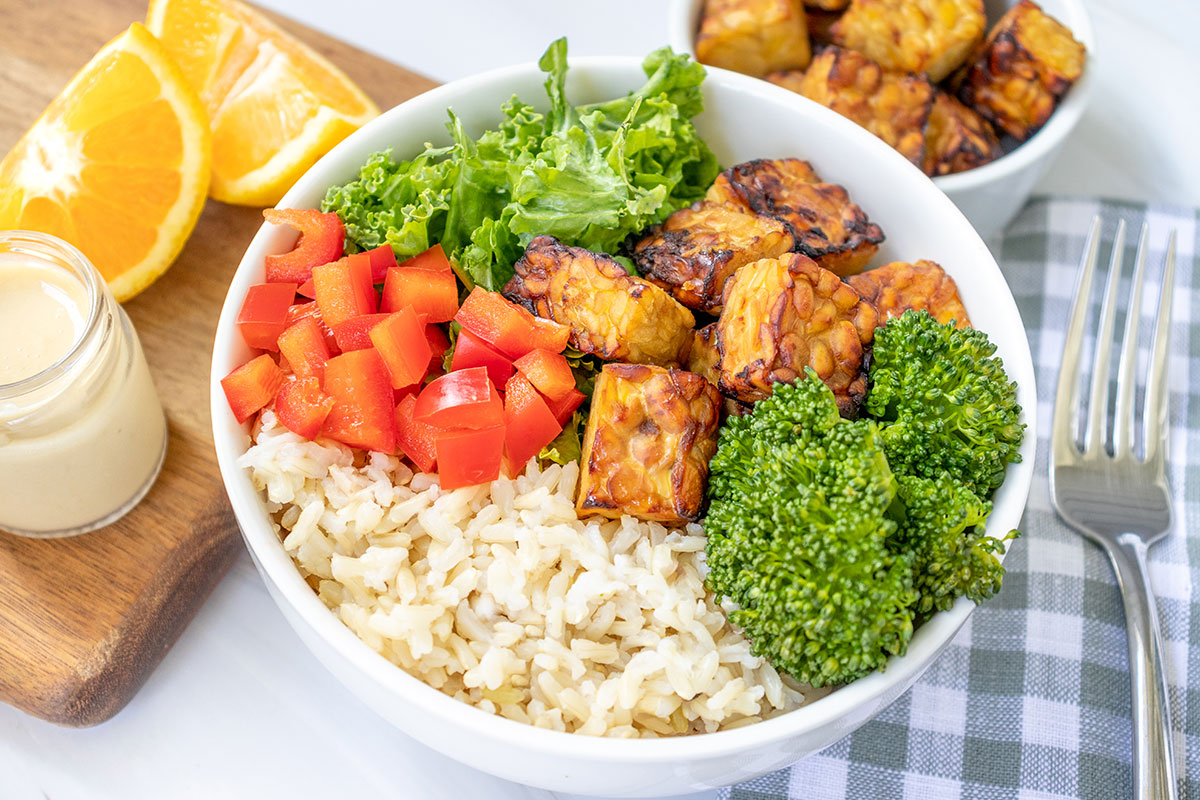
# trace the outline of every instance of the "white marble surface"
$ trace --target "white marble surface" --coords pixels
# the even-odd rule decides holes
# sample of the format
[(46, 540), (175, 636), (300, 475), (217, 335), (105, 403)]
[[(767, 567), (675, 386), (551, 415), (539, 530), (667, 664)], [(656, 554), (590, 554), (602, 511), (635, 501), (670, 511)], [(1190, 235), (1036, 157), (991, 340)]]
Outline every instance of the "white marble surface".
[[(0, 800), (181, 798), (370, 797), (552, 800), (556, 795), (491, 778), (437, 754), (390, 727), (341, 687), (309, 654), (276, 609), (249, 560), (244, 554), (134, 700), (111, 721), (85, 731), (59, 728), (0, 705)], [(1091, 107), (1062, 157), (1041, 182), (1040, 191), (1120, 197), (1200, 207), (1200, 54), (1193, 41), (1200, 24), (1200, 4), (1192, 0), (1089, 0), (1100, 48), (1098, 83)], [(264, 0), (268, 6), (443, 81), (496, 66), (535, 59), (552, 38), (567, 33), (573, 54), (642, 54), (665, 41), (666, 0), (437, 0), (433, 2), (344, 0)]]

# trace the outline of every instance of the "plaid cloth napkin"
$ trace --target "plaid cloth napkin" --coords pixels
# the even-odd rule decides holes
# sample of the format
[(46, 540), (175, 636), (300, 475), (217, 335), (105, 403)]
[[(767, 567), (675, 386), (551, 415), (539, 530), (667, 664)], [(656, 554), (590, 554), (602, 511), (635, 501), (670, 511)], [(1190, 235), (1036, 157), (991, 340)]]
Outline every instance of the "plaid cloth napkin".
[[(1151, 249), (1146, 303), (1155, 303), (1168, 231), (1178, 230), (1178, 255), (1169, 371), (1171, 436), (1168, 467), (1177, 515), (1175, 531), (1150, 550), (1151, 581), (1158, 600), (1165, 650), (1181, 799), (1200, 800), (1200, 528), (1200, 298), (1200, 210), (1081, 199), (1040, 199), (1031, 202), (1002, 236), (990, 243), (1012, 288), (1027, 329), (1037, 373), (1039, 439), (1034, 482), (1018, 539), (1005, 561), (1007, 572), (1001, 592), (978, 608), (948, 648), (914, 687), (870, 723), (831, 747), (786, 769), (722, 791), (721, 800), (878, 800), (1132, 798), (1130, 691), (1123, 607), (1112, 571), (1102, 551), (1065, 526), (1052, 510), (1047, 485), (1048, 436), (1065, 328), (1086, 233), (1095, 214), (1104, 220), (1103, 260), (1121, 217), (1130, 225), (1127, 258), (1130, 265), (1143, 220), (1149, 223)], [(1143, 324), (1143, 350), (1149, 347)]]

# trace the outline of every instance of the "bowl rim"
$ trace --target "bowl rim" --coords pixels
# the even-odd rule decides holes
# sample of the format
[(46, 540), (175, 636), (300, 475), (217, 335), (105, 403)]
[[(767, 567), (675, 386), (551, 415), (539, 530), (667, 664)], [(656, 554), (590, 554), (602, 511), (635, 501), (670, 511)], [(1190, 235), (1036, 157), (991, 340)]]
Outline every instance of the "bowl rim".
[[(1096, 59), (1096, 40), (1087, 8), (1081, 0), (1059, 0), (1070, 11), (1072, 35), (1086, 47), (1086, 60), (1081, 76), (1072, 86), (1045, 124), (1027, 140), (994, 160), (983, 165), (948, 175), (930, 177), (934, 184), (947, 193), (964, 193), (1005, 180), (1036, 165), (1069, 137), (1088, 107), (1095, 83)], [(706, 0), (669, 0), (668, 40), (676, 50), (695, 56), (694, 44), (699, 12)], [(800, 95), (793, 93), (804, 102), (821, 105)]]
[[(797, 709), (732, 730), (646, 740), (583, 736), (545, 729), (492, 714), (452, 698), (399, 667), (371, 648), (329, 610), (305, 581), (266, 520), (260, 496), (237, 461), (248, 445), (247, 426), (234, 423), (219, 380), (233, 367), (233, 346), (237, 339), (235, 320), (243, 297), (233, 291), (246, 272), (262, 268), (262, 259), (272, 245), (281, 246), (286, 228), (265, 222), (254, 236), (231, 278), (214, 339), (210, 384), (211, 423), (220, 472), (243, 538), (276, 604), (288, 601), (283, 614), (295, 628), (292, 611), (335, 653), (391, 694), (427, 714), (491, 740), (521, 742), (543, 755), (584, 758), (593, 763), (647, 763), (689, 761), (738, 753), (817, 731), (907, 685), (929, 667), (966, 621), (976, 605), (965, 597), (921, 626), (914, 634), (905, 656), (889, 658), (886, 670), (865, 676)], [(1021, 339), (1012, 343), (1018, 358), (1005, 366), (1029, 402), (1024, 404), (1026, 435), (1021, 450), (1023, 461), (1008, 466), (1002, 505), (1017, 521), (1024, 509), (1032, 481), (1036, 433), (1036, 391), (1031, 350), (1019, 310), (996, 261), (968, 221), (943, 192), (925, 192), (937, 214), (955, 219), (973, 239), (973, 257), (990, 263), (1005, 291), (995, 301), (1006, 305)], [(541, 72), (533, 61), (487, 71), (439, 86), (389, 109), (331, 150), (298, 180), (277, 206), (288, 207), (298, 198), (329, 184), (340, 159), (372, 131), (392, 127), (409, 115), (446, 109), (476, 91)], [(832, 110), (810, 102), (804, 113), (814, 115), (855, 146), (874, 150), (929, 188), (928, 177), (881, 140)], [(794, 94), (767, 81), (708, 66), (708, 78), (737, 93), (756, 95), (772, 103), (794, 103)], [(571, 57), (572, 75), (606, 71), (641, 75), (641, 57), (622, 56)], [(318, 660), (330, 668), (305, 635), (299, 634)]]

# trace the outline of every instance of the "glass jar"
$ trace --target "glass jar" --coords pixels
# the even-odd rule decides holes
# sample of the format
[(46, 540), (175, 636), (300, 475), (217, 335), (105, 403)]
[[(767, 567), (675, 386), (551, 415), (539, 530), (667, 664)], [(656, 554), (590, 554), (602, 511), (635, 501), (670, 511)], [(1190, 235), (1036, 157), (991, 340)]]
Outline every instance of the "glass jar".
[(0, 231), (0, 530), (26, 536), (48, 538), (81, 534), (109, 524), (124, 515), (145, 496), (161, 469), (166, 447), (166, 419), (136, 333), (123, 309), (117, 304), (102, 277), (80, 251), (53, 236), (27, 231)]

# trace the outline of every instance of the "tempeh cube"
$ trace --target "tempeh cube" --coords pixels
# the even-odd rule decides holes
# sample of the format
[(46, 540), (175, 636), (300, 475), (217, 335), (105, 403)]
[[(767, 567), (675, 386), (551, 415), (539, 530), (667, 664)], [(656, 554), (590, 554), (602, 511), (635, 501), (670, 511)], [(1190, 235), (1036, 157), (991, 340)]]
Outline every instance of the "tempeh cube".
[(932, 82), (939, 82), (961, 65), (983, 38), (986, 26), (983, 0), (852, 0), (850, 6), (831, 31), (835, 44), (862, 53), (889, 70), (912, 73), (925, 72)]
[(707, 0), (695, 46), (697, 59), (702, 63), (760, 77), (771, 71), (786, 69), (802, 69), (809, 63), (811, 52), (802, 0)]
[(990, 162), (1001, 155), (1000, 143), (990, 124), (978, 114), (949, 95), (939, 90), (936, 94), (926, 130), (923, 168), (927, 175), (936, 176), (951, 174), (974, 168)]
[(698, 520), (703, 512), (709, 463), (716, 450), (721, 398), (716, 388), (704, 378), (692, 372), (646, 365), (606, 364), (596, 379), (587, 426), (584, 433), (579, 493), (576, 506), (581, 515), (593, 513), (614, 518), (627, 514), (646, 520), (677, 524)]
[(828, 47), (815, 58), (806, 73), (777, 73), (767, 76), (769, 80), (799, 93), (834, 110), (872, 132), (915, 164), (920, 166), (925, 148), (924, 130), (932, 107), (934, 88), (924, 75), (886, 72), (875, 62), (860, 53), (836, 47)]
[(909, 310), (925, 310), (942, 325), (954, 321), (959, 328), (970, 327), (970, 320), (958, 294), (956, 283), (936, 262), (920, 260), (914, 263), (893, 262), (851, 277), (846, 280), (865, 300), (874, 306), (880, 326)]
[(1026, 140), (1045, 124), (1061, 99), (1082, 73), (1086, 57), (1086, 49), (1068, 29), (1029, 0), (1023, 0), (1011, 8), (994, 26), (981, 50), (973, 56), (963, 74), (955, 77), (960, 99), (1010, 135), (1020, 140)]

